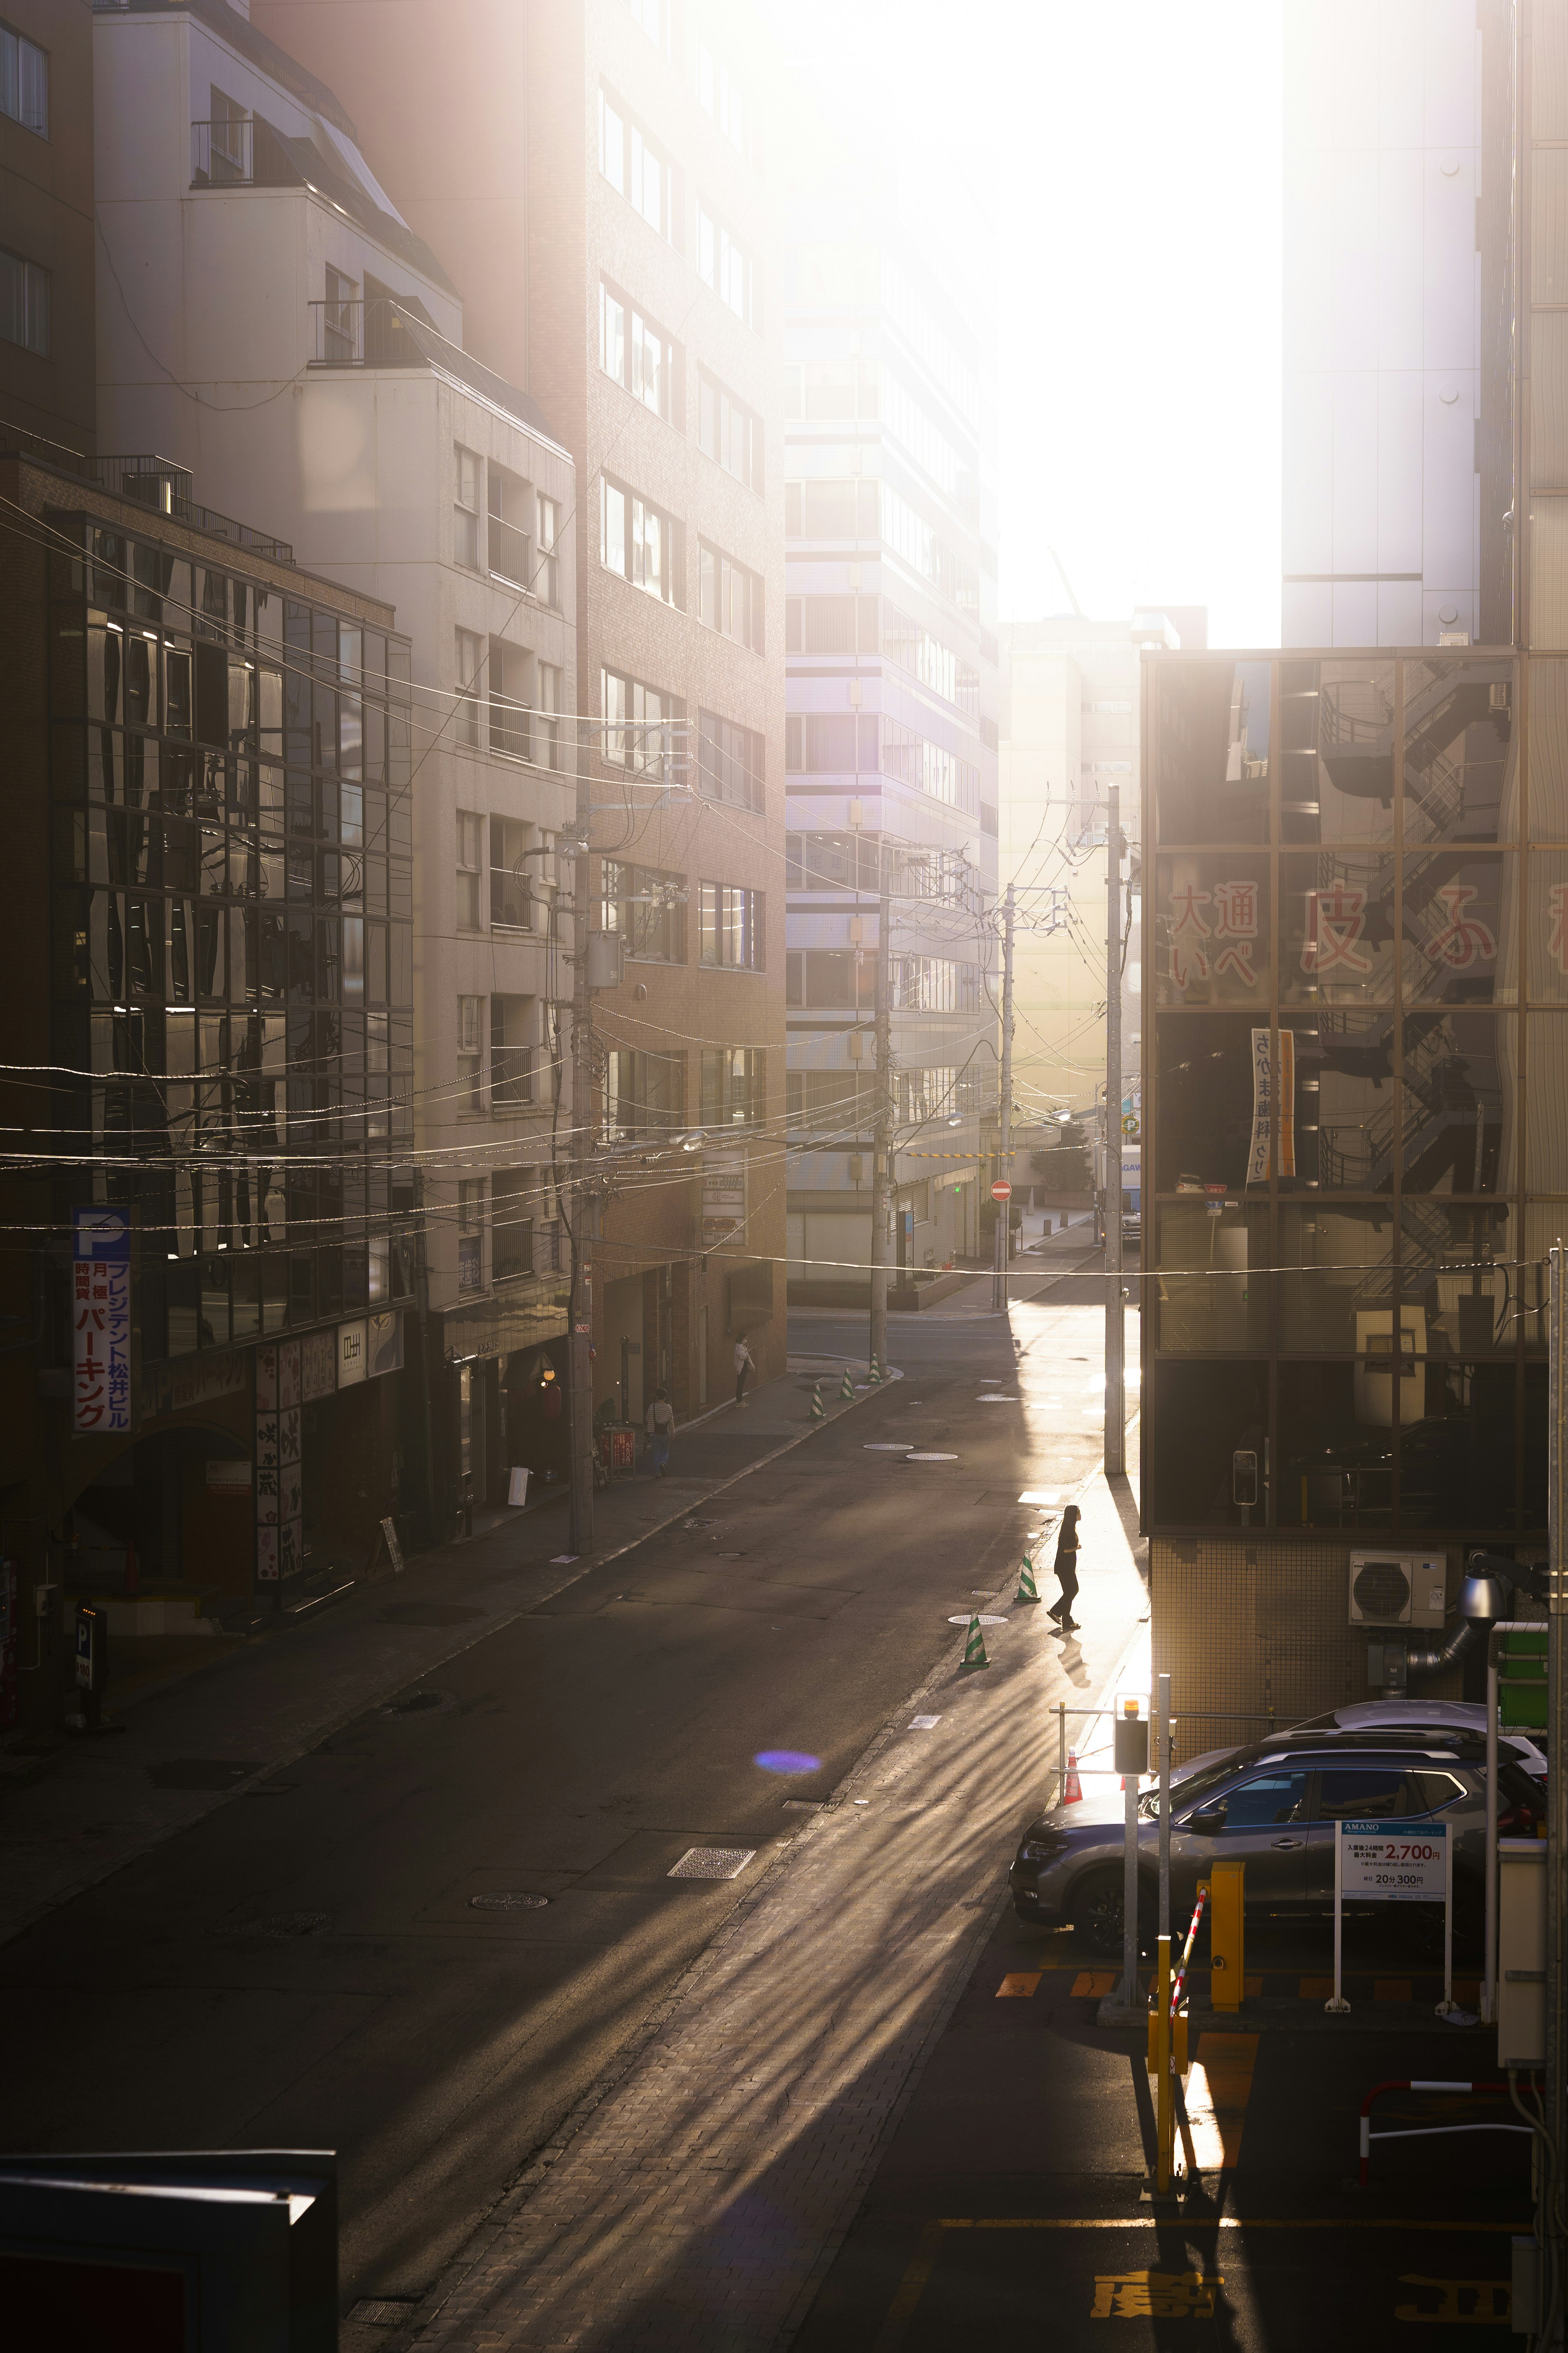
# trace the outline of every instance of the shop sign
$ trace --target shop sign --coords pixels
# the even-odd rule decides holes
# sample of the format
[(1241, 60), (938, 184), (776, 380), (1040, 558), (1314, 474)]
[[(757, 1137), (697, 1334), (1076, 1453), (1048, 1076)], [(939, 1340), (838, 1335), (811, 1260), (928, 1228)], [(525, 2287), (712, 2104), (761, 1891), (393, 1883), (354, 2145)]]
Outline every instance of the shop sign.
[[(1253, 1092), (1253, 1123), (1247, 1183), (1268, 1183), (1274, 1136), (1279, 1135), (1279, 1176), (1293, 1177), (1296, 1172), (1294, 1136), (1295, 1057), (1293, 1030), (1282, 1029), (1275, 1034), (1266, 1028), (1254, 1028), (1251, 1032)], [(1271, 1039), (1277, 1035), (1279, 1050), (1279, 1109), (1276, 1103)]]
[(747, 1217), (746, 1199), (747, 1162), (745, 1154), (706, 1155), (702, 1180), (702, 1249), (712, 1250), (743, 1234)]
[(131, 1359), (131, 1234), (129, 1219), (120, 1210), (79, 1207), (73, 1213), (73, 1427), (78, 1434), (128, 1434), (132, 1428)]
[(205, 1467), (205, 1486), (212, 1493), (249, 1493), (252, 1485), (253, 1465), (248, 1459), (228, 1459), (208, 1458)]
[(363, 1382), (366, 1376), (366, 1322), (363, 1318), (337, 1326), (337, 1386), (340, 1390)]
[(142, 1411), (145, 1418), (205, 1405), (243, 1391), (247, 1385), (248, 1361), (245, 1352), (230, 1350), (219, 1353), (205, 1352), (173, 1363), (144, 1368), (141, 1384)]
[(301, 1356), (301, 1401), (310, 1402), (334, 1394), (337, 1385), (338, 1343), (335, 1326), (303, 1335), (300, 1342)]
[(261, 1588), (276, 1587), (303, 1569), (300, 1363), (300, 1341), (295, 1339), (264, 1345), (256, 1355), (256, 1437), (255, 1445), (256, 1580)]
[(395, 1310), (370, 1315), (366, 1323), (366, 1354), (368, 1377), (374, 1377), (402, 1369), (404, 1361), (402, 1319)]

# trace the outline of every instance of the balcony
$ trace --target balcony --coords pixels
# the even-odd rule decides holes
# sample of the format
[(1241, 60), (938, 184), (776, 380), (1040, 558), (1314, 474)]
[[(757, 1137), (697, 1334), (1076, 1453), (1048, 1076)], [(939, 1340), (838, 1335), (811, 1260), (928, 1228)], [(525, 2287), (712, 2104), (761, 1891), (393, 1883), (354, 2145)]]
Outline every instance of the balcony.
[(417, 325), (426, 326), (407, 306), (384, 296), (368, 300), (312, 301), (309, 306), (311, 322), (311, 364), (348, 366), (425, 367), (429, 357), (412, 330)]
[(197, 188), (218, 186), (298, 186), (305, 185), (305, 174), (281, 134), (262, 117), (191, 123), (191, 186)]

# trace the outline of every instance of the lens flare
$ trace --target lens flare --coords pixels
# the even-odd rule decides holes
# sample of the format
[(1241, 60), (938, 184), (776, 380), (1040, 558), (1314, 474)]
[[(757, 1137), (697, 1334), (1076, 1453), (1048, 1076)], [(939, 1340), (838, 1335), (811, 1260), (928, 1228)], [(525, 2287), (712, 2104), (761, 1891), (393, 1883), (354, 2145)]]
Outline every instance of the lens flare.
[(820, 1769), (821, 1758), (807, 1753), (786, 1749), (770, 1749), (757, 1754), (752, 1761), (767, 1772), (788, 1775), (810, 1774)]

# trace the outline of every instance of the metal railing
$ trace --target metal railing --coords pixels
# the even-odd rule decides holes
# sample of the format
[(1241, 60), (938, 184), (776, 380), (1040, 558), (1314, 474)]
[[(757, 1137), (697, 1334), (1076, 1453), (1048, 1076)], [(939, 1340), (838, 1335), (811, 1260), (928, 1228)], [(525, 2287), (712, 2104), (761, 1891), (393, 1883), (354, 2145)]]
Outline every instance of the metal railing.
[(313, 364), (426, 367), (428, 356), (410, 329), (417, 323), (406, 308), (390, 297), (379, 296), (367, 299), (331, 299), (309, 302), (310, 320), (310, 358)]
[(191, 186), (199, 188), (226, 185), (294, 186), (304, 185), (304, 175), (280, 133), (262, 117), (251, 117), (241, 120), (195, 121), (191, 124)]

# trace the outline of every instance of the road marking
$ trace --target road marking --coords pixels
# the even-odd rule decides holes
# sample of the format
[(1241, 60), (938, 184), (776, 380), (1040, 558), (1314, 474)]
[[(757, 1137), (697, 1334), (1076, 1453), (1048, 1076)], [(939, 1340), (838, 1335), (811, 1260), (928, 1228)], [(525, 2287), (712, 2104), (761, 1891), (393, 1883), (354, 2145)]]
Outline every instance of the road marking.
[(1102, 1998), (1111, 1992), (1116, 1982), (1116, 1972), (1094, 1972), (1083, 1971), (1076, 1976), (1070, 1989), (1071, 1997)]
[(1302, 1977), (1299, 1982), (1299, 1998), (1305, 2000), (1325, 2000), (1332, 1997), (1334, 1989), (1333, 1979), (1329, 1977)]
[(1511, 2317), (1511, 2284), (1504, 2280), (1447, 2280), (1417, 2274), (1401, 2274), (1400, 2284), (1437, 2292), (1439, 2299), (1436, 2309), (1426, 2308), (1418, 2302), (1396, 2306), (1394, 2317), (1404, 2322), (1452, 2322), (1485, 2325), (1508, 2324)]
[(1053, 1506), (1059, 1503), (1059, 1491), (1044, 1491), (1036, 1489), (1022, 1492), (1016, 1499), (1021, 1504), (1042, 1506)]
[(1412, 2000), (1412, 1980), (1408, 1978), (1386, 1978), (1373, 1979), (1373, 1998), (1375, 2001), (1409, 2004)]
[(1032, 1997), (1037, 1989), (1043, 1972), (1023, 1972), (1005, 1974), (997, 1990), (996, 1999)]
[(1223, 2274), (1206, 2275), (1192, 2270), (1182, 2274), (1147, 2270), (1097, 2276), (1089, 2317), (1215, 2317), (1215, 2291), (1223, 2284)]
[(1195, 2168), (1202, 2173), (1235, 2167), (1239, 2156), (1258, 2042), (1258, 2035), (1205, 2032), (1200, 2037), (1185, 2088), (1184, 2102)]

